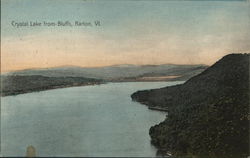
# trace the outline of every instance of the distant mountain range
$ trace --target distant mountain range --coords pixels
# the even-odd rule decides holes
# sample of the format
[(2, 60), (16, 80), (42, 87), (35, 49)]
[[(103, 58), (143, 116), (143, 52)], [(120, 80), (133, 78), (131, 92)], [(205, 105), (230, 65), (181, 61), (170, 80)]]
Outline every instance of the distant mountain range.
[(53, 68), (39, 69), (30, 69), (12, 72), (7, 73), (3, 75), (17, 75), (28, 76), (37, 75), (49, 77), (80, 77), (93, 78), (100, 79), (108, 81), (139, 81), (172, 80), (186, 80), (195, 75), (205, 70), (208, 67), (205, 65), (182, 65), (166, 64), (164, 65), (145, 65), (141, 66), (135, 65), (117, 65), (102, 67), (97, 67), (91, 68), (71, 66), (57, 67)]
[(85, 85), (98, 84), (106, 82), (118, 82), (141, 81), (159, 81), (182, 80), (186, 80), (191, 77), (199, 73), (208, 67), (205, 65), (178, 65), (169, 64), (165, 65), (146, 65), (142, 66), (132, 65), (117, 65), (104, 67), (88, 68), (69, 66), (41, 69), (29, 69), (6, 73), (1, 75), (1, 96), (12, 95), (44, 90), (74, 86), (81, 86)]
[(150, 135), (153, 143), (163, 154), (169, 152), (173, 155), (183, 157), (220, 158), (245, 158), (250, 155), (249, 150), (249, 132), (250, 116), (249, 109), (250, 105), (249, 100), (250, 93), (249, 86), (249, 73), (250, 67), (249, 62), (250, 54), (231, 54), (224, 57), (206, 70), (190, 79), (183, 84), (158, 89), (141, 91), (132, 94), (132, 99), (147, 105), (151, 108), (169, 111), (166, 120), (158, 125), (150, 128)]

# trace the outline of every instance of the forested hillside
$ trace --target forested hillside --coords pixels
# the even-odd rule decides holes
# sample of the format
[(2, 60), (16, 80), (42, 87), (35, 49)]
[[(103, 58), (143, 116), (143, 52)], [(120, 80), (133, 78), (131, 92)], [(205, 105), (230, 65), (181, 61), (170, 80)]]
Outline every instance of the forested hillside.
[(152, 143), (164, 152), (169, 152), (176, 156), (192, 156), (218, 158), (240, 158), (247, 157), (249, 154), (249, 82), (249, 54), (231, 54), (224, 57), (213, 65), (198, 75), (193, 77), (183, 84), (154, 90), (140, 91), (133, 94), (132, 99), (150, 106), (155, 106), (169, 109), (168, 116), (165, 121), (155, 126), (150, 128), (150, 135), (152, 139)]

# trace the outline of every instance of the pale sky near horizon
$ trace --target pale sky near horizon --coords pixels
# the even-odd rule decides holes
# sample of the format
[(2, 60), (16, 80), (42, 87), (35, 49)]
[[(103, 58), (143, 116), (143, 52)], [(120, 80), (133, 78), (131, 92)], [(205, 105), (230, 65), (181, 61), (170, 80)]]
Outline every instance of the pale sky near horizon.
[[(250, 53), (250, 0), (237, 1), (227, 0), (218, 1), (214, 0), (199, 1), (157, 0), (159, 1), (149, 0), (76, 0), (72, 1), (68, 0), (1, 0), (1, 71), (3, 72), (31, 68), (42, 68), (69, 65), (88, 67), (104, 66), (118, 64), (164, 64), (168, 63), (181, 64), (206, 64), (211, 65), (223, 56), (230, 53)], [(40, 26), (17, 27), (13, 26), (12, 23), (25, 22), (31, 22), (45, 22), (70, 21), (73, 26), (55, 27)], [(84, 22), (89, 22), (100, 21), (101, 26), (84, 27), (82, 26), (74, 26), (75, 21)]]

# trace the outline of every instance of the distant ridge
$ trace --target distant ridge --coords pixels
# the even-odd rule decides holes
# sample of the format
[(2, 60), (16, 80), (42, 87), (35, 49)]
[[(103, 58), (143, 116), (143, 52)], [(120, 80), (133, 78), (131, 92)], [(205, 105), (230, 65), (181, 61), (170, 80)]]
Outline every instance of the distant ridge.
[(220, 60), (206, 70), (190, 79), (183, 84), (154, 90), (139, 91), (131, 95), (133, 100), (137, 101), (152, 107), (168, 108), (169, 112), (166, 120), (158, 125), (150, 128), (150, 135), (152, 139), (152, 143), (159, 148), (163, 155), (169, 152), (176, 156), (190, 156), (216, 158), (245, 158), (249, 155), (249, 115), (249, 98), (250, 94), (249, 89), (249, 54), (231, 54), (225, 56)]
[(177, 65), (173, 64), (155, 65), (136, 65), (125, 64), (121, 65), (115, 65), (103, 67), (85, 67), (87, 68), (82, 67), (72, 66), (56, 67), (52, 68), (34, 69), (29, 69), (12, 72), (6, 73), (3, 75), (13, 75), (26, 76), (39, 75), (49, 77), (83, 77), (100, 79), (108, 81), (136, 81), (141, 80), (143, 81), (142, 77), (150, 77), (173, 76), (178, 76), (177, 80), (186, 80), (191, 77), (205, 70), (208, 67), (205, 65)]

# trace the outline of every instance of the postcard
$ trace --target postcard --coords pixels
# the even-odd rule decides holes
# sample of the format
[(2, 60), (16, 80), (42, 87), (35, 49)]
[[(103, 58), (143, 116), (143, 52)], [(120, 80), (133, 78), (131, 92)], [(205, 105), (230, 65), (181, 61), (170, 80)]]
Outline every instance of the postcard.
[(1, 0), (1, 121), (0, 157), (158, 157), (181, 158), (250, 158), (250, 134), (249, 130), (250, 118), (249, 88), (250, 26), (250, 0), (245, 0), (61, 0)]

